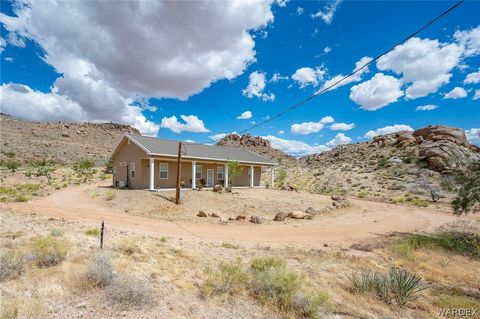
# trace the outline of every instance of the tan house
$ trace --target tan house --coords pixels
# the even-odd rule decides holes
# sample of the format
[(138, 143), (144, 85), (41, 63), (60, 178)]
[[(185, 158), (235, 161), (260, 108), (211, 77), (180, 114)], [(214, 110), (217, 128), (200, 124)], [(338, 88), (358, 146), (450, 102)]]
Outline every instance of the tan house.
[[(178, 141), (135, 135), (125, 134), (115, 149), (111, 157), (113, 164), (113, 185), (117, 187), (126, 187), (136, 189), (148, 189), (152, 190), (175, 188), (177, 172)], [(257, 154), (239, 148), (219, 146), (182, 142), (182, 156), (180, 174), (181, 186), (194, 189), (199, 186), (212, 187), (218, 183), (227, 188), (228, 174), (228, 168), (225, 164), (229, 161), (238, 161), (244, 168), (242, 174), (231, 181), (234, 186), (240, 186), (251, 187), (260, 186), (262, 168), (269, 167), (271, 172), (271, 185), (273, 185), (274, 175), (274, 167), (276, 163)]]

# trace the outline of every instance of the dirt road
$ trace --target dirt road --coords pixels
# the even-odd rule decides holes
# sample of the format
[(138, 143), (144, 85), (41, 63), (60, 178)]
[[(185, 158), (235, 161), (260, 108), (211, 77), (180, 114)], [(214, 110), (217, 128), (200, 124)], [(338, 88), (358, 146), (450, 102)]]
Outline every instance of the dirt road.
[(107, 226), (146, 235), (180, 237), (193, 239), (197, 237), (207, 241), (224, 242), (240, 242), (244, 245), (266, 244), (271, 245), (301, 245), (305, 247), (320, 247), (325, 244), (345, 246), (362, 239), (368, 238), (395, 231), (403, 232), (426, 231), (431, 230), (443, 224), (452, 222), (462, 219), (478, 219), (478, 217), (457, 217), (448, 212), (441, 212), (433, 210), (386, 204), (353, 199), (351, 208), (344, 213), (336, 216), (327, 216), (311, 220), (305, 220), (300, 223), (279, 223), (263, 225), (258, 225), (247, 222), (232, 221), (225, 225), (216, 223), (212, 218), (212, 224), (197, 224), (186, 222), (172, 222), (130, 215), (120, 210), (107, 207), (98, 203), (88, 196), (88, 190), (97, 187), (94, 185), (85, 185), (66, 189), (27, 203), (19, 203), (1, 204), (21, 213), (32, 213), (98, 225), (103, 218)]

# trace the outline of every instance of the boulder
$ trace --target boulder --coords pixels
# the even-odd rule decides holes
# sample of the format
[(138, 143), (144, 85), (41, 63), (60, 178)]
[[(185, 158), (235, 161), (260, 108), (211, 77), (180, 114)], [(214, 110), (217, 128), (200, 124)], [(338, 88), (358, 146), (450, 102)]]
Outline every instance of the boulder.
[(434, 141), (449, 141), (459, 145), (468, 145), (468, 144), (464, 130), (448, 126), (440, 125), (434, 125), (432, 126), (428, 126), (414, 131), (412, 135), (415, 137), (420, 136), (425, 140)]
[(416, 142), (415, 141), (415, 137), (414, 137), (412, 132), (410, 131), (402, 131), (397, 133), (397, 144), (401, 146)]
[(224, 224), (228, 222), (227, 219), (226, 219), (222, 217), (219, 219), (220, 224), (221, 223), (225, 223)]
[(343, 200), (333, 201), (332, 205), (333, 207), (338, 209), (339, 208), (343, 208), (351, 206), (349, 200), (345, 199), (341, 199)]
[(402, 159), (401, 159), (397, 157), (391, 157), (386, 161), (393, 164), (399, 164), (403, 163)]
[(197, 215), (199, 217), (207, 217), (208, 215), (202, 210), (200, 210)]
[(215, 212), (211, 214), (211, 217), (219, 218), (220, 216), (216, 213)]
[(345, 197), (340, 195), (332, 195), (331, 198), (333, 201), (336, 201), (345, 199)]
[(291, 218), (298, 219), (304, 219), (306, 215), (304, 212), (300, 211), (293, 211), (290, 215)]
[(236, 220), (246, 220), (246, 215), (242, 214), (236, 216)]
[(221, 193), (223, 190), (223, 186), (219, 184), (218, 184), (214, 186), (212, 190), (214, 191), (212, 192), (216, 192)]
[(312, 207), (308, 207), (305, 211), (305, 214), (310, 215), (315, 215), (319, 213), (319, 211)]
[(251, 216), (250, 221), (251, 222), (256, 224), (260, 224), (264, 222), (264, 218), (260, 216)]
[(285, 212), (279, 212), (275, 215), (274, 220), (275, 221), (284, 221), (288, 216), (289, 218), (289, 214)]

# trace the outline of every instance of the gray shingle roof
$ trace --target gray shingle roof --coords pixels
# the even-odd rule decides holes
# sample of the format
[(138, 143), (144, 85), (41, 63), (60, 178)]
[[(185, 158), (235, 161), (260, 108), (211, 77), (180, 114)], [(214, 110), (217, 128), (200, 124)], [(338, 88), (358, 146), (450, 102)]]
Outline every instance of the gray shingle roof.
[[(247, 163), (267, 165), (275, 165), (275, 162), (255, 153), (238, 148), (233, 147), (219, 146), (183, 142), (183, 151), (182, 156), (186, 158), (217, 160), (225, 161), (232, 160), (238, 161), (243, 163)], [(126, 136), (139, 146), (149, 155), (154, 155), (177, 156), (178, 150), (178, 141), (138, 135), (134, 135), (126, 134)]]

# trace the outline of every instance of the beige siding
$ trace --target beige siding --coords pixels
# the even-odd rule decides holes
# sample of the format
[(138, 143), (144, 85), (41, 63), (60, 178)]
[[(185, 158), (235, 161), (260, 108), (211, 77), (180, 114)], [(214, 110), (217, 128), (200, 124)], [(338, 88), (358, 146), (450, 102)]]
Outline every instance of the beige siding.
[[(146, 186), (144, 177), (145, 173), (142, 168), (142, 163), (141, 159), (145, 157), (146, 153), (140, 148), (132, 142), (128, 143), (126, 139), (119, 147), (119, 150), (115, 157), (113, 161), (113, 166), (115, 167), (116, 173), (113, 179), (113, 185), (120, 181), (127, 182), (127, 176), (130, 172), (127, 172), (127, 167), (130, 171), (131, 163), (135, 162), (135, 178), (128, 176), (129, 186), (132, 188), (145, 188)], [(120, 166), (120, 163), (126, 163), (126, 166)], [(148, 184), (148, 178), (147, 181)]]

